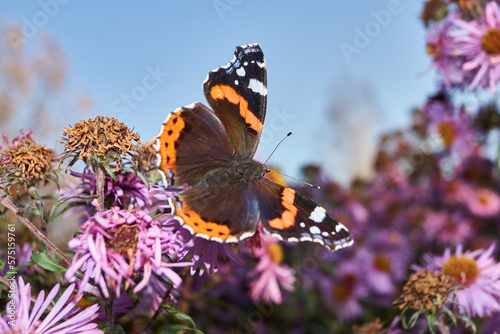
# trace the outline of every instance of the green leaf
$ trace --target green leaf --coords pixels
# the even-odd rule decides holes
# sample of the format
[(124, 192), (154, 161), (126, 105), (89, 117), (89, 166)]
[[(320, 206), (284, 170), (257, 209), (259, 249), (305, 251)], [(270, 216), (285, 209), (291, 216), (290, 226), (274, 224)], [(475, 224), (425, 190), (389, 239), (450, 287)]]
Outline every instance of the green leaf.
[(477, 332), (477, 329), (474, 323), (467, 315), (463, 314), (459, 314), (455, 317), (461, 319), (466, 325), (466, 327), (470, 327), (470, 328), (474, 334), (475, 333)]
[(448, 308), (444, 306), (442, 309), (445, 312), (452, 322), (453, 326), (457, 326), (457, 318), (453, 312)]
[(180, 320), (185, 322), (189, 323), (190, 327), (188, 328), (194, 329), (196, 326), (194, 321), (190, 316), (179, 311), (169, 306), (163, 306), (162, 308), (168, 312), (169, 314), (173, 315)]
[(50, 212), (49, 217), (49, 221), (52, 221), (53, 217), (54, 218), (56, 210), (63, 204), (67, 201), (71, 199), (81, 199), (85, 200), (95, 198), (97, 198), (97, 195), (83, 196), (75, 195), (77, 196), (73, 196), (65, 197), (55, 202)]
[(437, 333), (436, 332), (435, 317), (433, 314), (428, 314), (427, 317), (427, 322), (429, 331), (433, 334)]
[(31, 259), (34, 263), (49, 271), (54, 272), (63, 272), (67, 269), (63, 267), (58, 264), (59, 263), (54, 262), (46, 252), (40, 252), (33, 250), (32, 252)]
[(102, 166), (108, 174), (114, 181), (118, 181), (118, 179), (108, 164), (104, 163), (103, 162)]
[(126, 333), (123, 328), (119, 325), (116, 325), (115, 323), (113, 330), (109, 333), (112, 334), (126, 334)]

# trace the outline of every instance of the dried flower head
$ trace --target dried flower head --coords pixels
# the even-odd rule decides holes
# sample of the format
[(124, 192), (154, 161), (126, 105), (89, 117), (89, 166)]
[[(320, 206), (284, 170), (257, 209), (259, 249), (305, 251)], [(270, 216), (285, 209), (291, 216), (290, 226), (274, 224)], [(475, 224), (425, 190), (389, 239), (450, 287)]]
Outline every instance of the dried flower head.
[[(125, 125), (116, 119), (102, 116), (98, 116), (94, 119), (90, 119), (87, 121), (82, 120), (78, 122), (72, 127), (63, 129), (64, 134), (61, 143), (63, 143), (68, 154), (77, 156), (81, 159), (88, 160), (92, 160), (97, 157), (105, 157), (110, 153), (125, 155), (132, 150), (136, 151), (136, 145), (140, 145), (139, 135), (133, 132)], [(137, 143), (135, 146), (133, 140)]]
[(448, 10), (446, 2), (442, 0), (428, 0), (424, 5), (423, 11), (421, 15), (421, 18), (424, 23), (427, 28), (431, 22), (437, 22), (444, 18), (448, 14)]
[(401, 295), (395, 303), (399, 304), (399, 309), (410, 308), (411, 310), (418, 311), (423, 307), (426, 311), (431, 311), (436, 308), (441, 308), (444, 306), (451, 291), (451, 286), (449, 277), (442, 273), (433, 273), (426, 270), (420, 270), (410, 276), (408, 280), (403, 287)]
[[(31, 131), (21, 133), (23, 134), (17, 137), (10, 143), (4, 133), (2, 147), (3, 151), (0, 156), (0, 167), (2, 171), (10, 170), (9, 178), (23, 178), (31, 182), (35, 182), (39, 180), (45, 180), (51, 169), (51, 163), (54, 159), (53, 150), (35, 143), (31, 136)], [(12, 168), (16, 171), (12, 173)]]
[(452, 2), (457, 3), (461, 10), (465, 12), (472, 12), (472, 11), (480, 9), (481, 5), (481, 0), (452, 0)]
[(33, 145), (22, 145), (13, 150), (4, 151), (2, 154), (8, 157), (9, 163), (19, 168), (21, 174), (25, 176), (29, 180), (43, 180), (47, 177), (44, 176), (49, 172), (53, 158), (53, 150), (37, 144)]
[(360, 326), (356, 325), (352, 325), (352, 333), (355, 334), (381, 334), (385, 331), (383, 331), (383, 326), (379, 317), (373, 322), (367, 323)]

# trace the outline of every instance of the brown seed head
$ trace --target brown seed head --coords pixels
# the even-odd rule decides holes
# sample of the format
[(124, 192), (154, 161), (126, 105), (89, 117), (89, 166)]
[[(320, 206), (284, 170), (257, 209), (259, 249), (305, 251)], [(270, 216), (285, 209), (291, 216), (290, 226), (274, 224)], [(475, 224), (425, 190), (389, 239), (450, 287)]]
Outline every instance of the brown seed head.
[(421, 14), (421, 18), (424, 23), (427, 28), (431, 22), (438, 22), (446, 16), (448, 12), (447, 3), (443, 0), (428, 0), (424, 5), (423, 13)]
[(373, 322), (367, 323), (360, 326), (356, 325), (352, 325), (352, 333), (355, 334), (379, 334), (383, 333), (383, 326), (379, 318), (378, 318)]
[(87, 121), (79, 121), (72, 127), (63, 129), (64, 134), (61, 143), (65, 144), (65, 148), (70, 152), (78, 154), (79, 158), (84, 159), (89, 159), (93, 157), (104, 157), (111, 152), (115, 152), (124, 155), (131, 150), (135, 150), (135, 145), (131, 142), (135, 140), (138, 146), (140, 143), (139, 135), (133, 132), (125, 125), (116, 119), (102, 116), (98, 116), (94, 119), (90, 119)]
[(449, 277), (442, 273), (433, 273), (426, 270), (421, 270), (411, 275), (403, 287), (401, 295), (395, 303), (399, 305), (399, 310), (408, 307), (412, 310), (417, 311), (423, 307), (426, 311), (431, 311), (437, 307), (441, 308), (445, 305), (448, 296), (451, 290), (451, 286)]
[(53, 150), (37, 144), (32, 145), (27, 142), (17, 146), (16, 148), (3, 151), (3, 159), (0, 160), (0, 165), (7, 165), (7, 164), (15, 166), (19, 171), (14, 175), (23, 176), (30, 181), (39, 180), (45, 180), (46, 176), (45, 175), (49, 173), (53, 159)]

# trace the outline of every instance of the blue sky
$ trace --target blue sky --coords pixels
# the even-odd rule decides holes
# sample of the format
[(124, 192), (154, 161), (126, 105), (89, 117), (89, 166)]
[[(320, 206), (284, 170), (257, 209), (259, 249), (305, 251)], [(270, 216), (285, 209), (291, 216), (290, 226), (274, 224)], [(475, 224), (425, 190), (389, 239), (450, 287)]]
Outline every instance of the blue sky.
[[(207, 73), (232, 59), (235, 46), (258, 42), (264, 51), (268, 68), (268, 117), (264, 125), (265, 137), (259, 156), (264, 160), (281, 138), (289, 131), (294, 132), (271, 159), (271, 163), (298, 177), (300, 166), (310, 162), (322, 163), (333, 176), (340, 178), (346, 169), (355, 169), (368, 162), (355, 157), (368, 154), (364, 147), (376, 144), (374, 134), (407, 125), (411, 108), (421, 105), (436, 86), (433, 74), (427, 71), (430, 61), (425, 54), (424, 29), (418, 18), (423, 2), (410, 0), (360, 1), (339, 2), (334, 1), (223, 0), (197, 1), (100, 1), (42, 0), (38, 1), (1, 1), (0, 16), (9, 22), (20, 22), (28, 34), (46, 33), (58, 40), (70, 64), (68, 84), (73, 90), (84, 91), (92, 97), (94, 104), (90, 117), (101, 115), (115, 117), (137, 131), (144, 142), (155, 135), (169, 112), (181, 106), (197, 101), (206, 103), (201, 87)], [(81, 116), (68, 111), (66, 125), (78, 121)], [(327, 116), (332, 107), (339, 109), (340, 120)], [(344, 127), (342, 121), (347, 119), (351, 127)]]

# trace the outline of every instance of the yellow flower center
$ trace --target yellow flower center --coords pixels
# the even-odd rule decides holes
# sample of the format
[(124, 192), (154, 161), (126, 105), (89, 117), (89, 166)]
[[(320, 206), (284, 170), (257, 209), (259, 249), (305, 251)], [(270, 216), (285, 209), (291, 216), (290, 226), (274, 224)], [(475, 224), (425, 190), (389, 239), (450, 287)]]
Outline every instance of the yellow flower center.
[(375, 255), (374, 262), (373, 260), (374, 267), (381, 271), (385, 272), (389, 272), (390, 271), (392, 266), (392, 262), (390, 258), (388, 256), (379, 253)]
[(274, 264), (281, 264), (284, 258), (284, 252), (282, 246), (278, 243), (272, 243), (267, 246), (267, 250)]
[(441, 57), (441, 52), (442, 50), (440, 46), (439, 45), (427, 44), (426, 48), (427, 54), (437, 60), (439, 60)]
[(445, 274), (449, 276), (452, 282), (456, 284), (464, 284), (468, 286), (477, 281), (480, 271), (475, 260), (466, 256), (462, 255), (458, 256), (454, 255), (450, 257), (450, 259), (443, 264), (443, 270)]
[(476, 197), (479, 203), (483, 205), (487, 205), (490, 201), (489, 191), (488, 193), (488, 191), (484, 189), (481, 189), (476, 191)]
[(500, 29), (494, 28), (490, 28), (483, 36), (481, 40), (481, 45), (483, 49), (488, 55), (493, 56), (500, 55)]
[(446, 122), (446, 121), (438, 124), (437, 129), (438, 134), (442, 142), (443, 146), (448, 147), (452, 146), (451, 145), (454, 141), (457, 135), (456, 130), (454, 126), (451, 122)]
[[(78, 301), (79, 302), (75, 305), (84, 309), (91, 306), (95, 304), (95, 302), (93, 302), (87, 298), (86, 299), (85, 295)], [(93, 296), (98, 297), (93, 294), (89, 292), (86, 292)]]
[(343, 284), (341, 283), (339, 283), (332, 288), (332, 295), (334, 299), (339, 301), (343, 302), (347, 300), (351, 294), (351, 292), (349, 288)]

